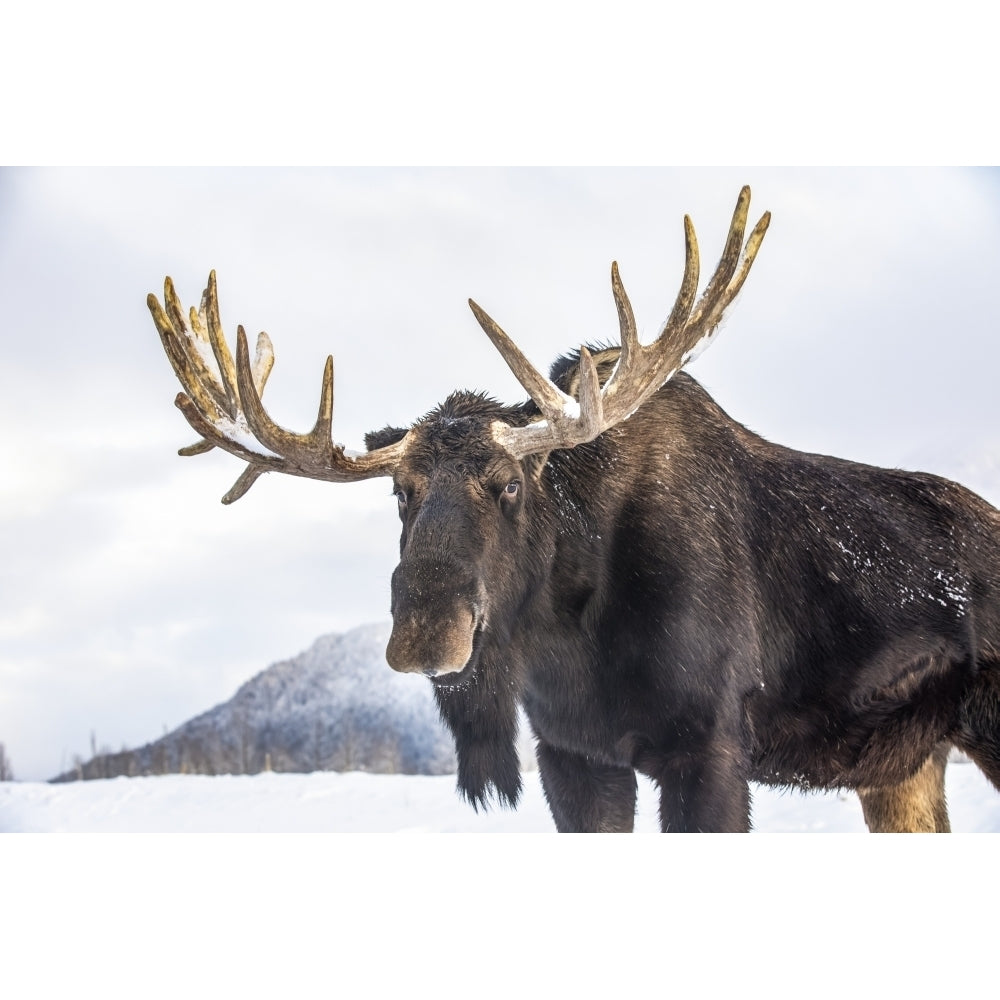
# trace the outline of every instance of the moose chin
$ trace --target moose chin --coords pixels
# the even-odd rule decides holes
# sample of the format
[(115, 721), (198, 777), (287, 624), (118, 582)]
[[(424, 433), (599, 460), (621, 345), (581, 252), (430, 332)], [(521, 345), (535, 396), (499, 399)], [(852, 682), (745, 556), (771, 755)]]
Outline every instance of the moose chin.
[(686, 264), (674, 305), (654, 342), (643, 345), (615, 263), (610, 270), (621, 335), (617, 347), (573, 349), (542, 375), (476, 302), (471, 311), (529, 396), (509, 406), (480, 393), (457, 391), (411, 425), (369, 432), (364, 453), (350, 453), (332, 440), (333, 366), (326, 363), (316, 424), (306, 434), (286, 431), (269, 417), (260, 401), (274, 358), (269, 338), (261, 333), (253, 360), (241, 326), (234, 358), (222, 332), (214, 271), (198, 308), (186, 315), (168, 277), (162, 306), (152, 294), (147, 303), (183, 390), (176, 403), (202, 439), (182, 455), (220, 447), (248, 463), (223, 502), (232, 503), (268, 470), (338, 483), (390, 476), (401, 525), (400, 560), (390, 582), (393, 629), (386, 656), (392, 669), (428, 676), (458, 752), (458, 789), (474, 807), (516, 804), (521, 786), (516, 741), (520, 705), (531, 726), (544, 794), (560, 831), (631, 831), (639, 772), (657, 783), (664, 831), (745, 831), (750, 827), (751, 783), (857, 791), (872, 831), (947, 831), (944, 776), (949, 749), (958, 746), (1000, 787), (1000, 513), (966, 488), (932, 475), (882, 469), (792, 450), (766, 441), (727, 415), (683, 368), (708, 344), (750, 272), (769, 224), (766, 213), (746, 237), (750, 191), (741, 190), (720, 262), (699, 296), (699, 252), (693, 224), (685, 217)]

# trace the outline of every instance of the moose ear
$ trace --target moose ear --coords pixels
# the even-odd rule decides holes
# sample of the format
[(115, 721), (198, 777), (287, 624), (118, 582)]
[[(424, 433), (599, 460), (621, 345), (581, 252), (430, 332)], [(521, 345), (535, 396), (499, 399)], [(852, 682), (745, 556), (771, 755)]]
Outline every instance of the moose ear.
[(383, 429), (366, 433), (364, 439), (366, 448), (369, 452), (398, 443), (404, 438), (408, 430), (399, 428), (385, 427)]

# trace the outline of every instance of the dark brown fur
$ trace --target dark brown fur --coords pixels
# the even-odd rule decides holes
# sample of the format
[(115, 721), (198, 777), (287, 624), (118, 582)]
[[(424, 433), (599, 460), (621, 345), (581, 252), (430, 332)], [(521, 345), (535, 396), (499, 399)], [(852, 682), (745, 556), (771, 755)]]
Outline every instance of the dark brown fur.
[[(493, 441), (491, 422), (524, 424), (538, 414), (532, 403), (508, 408), (477, 394), (457, 393), (414, 426), (415, 441), (394, 477), (402, 518), (401, 557), (392, 585), (396, 664), (434, 674), (434, 660), (461, 620), (476, 622), (467, 666), (432, 678), (441, 713), (456, 738), (460, 790), (475, 807), (494, 799), (513, 806), (521, 788), (514, 740), (520, 703), (534, 732), (543, 787), (559, 830), (631, 830), (638, 770), (659, 784), (662, 830), (742, 831), (750, 828), (750, 781), (809, 789), (858, 788), (872, 829), (948, 829), (943, 790), (944, 756), (950, 743), (961, 747), (1000, 788), (1000, 515), (987, 502), (957, 484), (926, 474), (884, 470), (770, 444), (728, 417), (692, 378), (679, 373), (630, 419), (585, 445), (516, 463)], [(557, 361), (552, 376), (566, 390), (574, 388), (576, 357)], [(369, 449), (397, 439), (404, 431), (388, 429), (368, 436)], [(605, 377), (616, 351), (599, 354)]]

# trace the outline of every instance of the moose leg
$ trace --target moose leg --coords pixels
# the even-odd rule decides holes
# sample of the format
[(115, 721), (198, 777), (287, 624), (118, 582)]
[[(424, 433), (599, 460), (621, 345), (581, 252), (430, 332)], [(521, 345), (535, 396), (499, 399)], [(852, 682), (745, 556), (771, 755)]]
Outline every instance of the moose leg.
[(633, 832), (637, 788), (633, 769), (599, 764), (578, 755), (561, 750), (539, 741), (536, 750), (543, 790), (557, 828), (561, 832)]
[(674, 755), (659, 769), (656, 777), (660, 790), (660, 822), (662, 832), (747, 832), (750, 827), (750, 795), (749, 784), (736, 763), (735, 755), (720, 751), (696, 755), (692, 754)]
[(950, 746), (946, 742), (937, 746), (918, 771), (910, 778), (896, 785), (876, 788), (858, 788), (858, 794), (867, 826), (871, 833), (900, 833), (913, 832), (944, 833), (951, 832), (945, 797), (945, 773)]
[(990, 662), (982, 666), (976, 677), (974, 685), (963, 701), (960, 717), (960, 725), (955, 735), (956, 745), (968, 755), (996, 788), (1000, 791), (1000, 664)]

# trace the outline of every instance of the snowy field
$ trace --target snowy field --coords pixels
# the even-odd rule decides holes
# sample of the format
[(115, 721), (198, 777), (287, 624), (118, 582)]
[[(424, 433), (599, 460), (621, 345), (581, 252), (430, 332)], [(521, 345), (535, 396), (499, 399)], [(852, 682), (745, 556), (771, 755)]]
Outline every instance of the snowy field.
[[(535, 771), (524, 774), (524, 792), (518, 809), (475, 813), (456, 793), (454, 776), (415, 776), (320, 772), (309, 774), (262, 774), (254, 776), (194, 776), (184, 775), (87, 781), (55, 785), (25, 782), (0, 784), (0, 832), (72, 832), (467, 833), (538, 833), (554, 831)], [(754, 825), (758, 832), (865, 832), (859, 800), (852, 794), (822, 793), (807, 794), (757, 787), (754, 791)], [(947, 771), (947, 792), (953, 832), (1000, 832), (1000, 798), (973, 764), (953, 760)], [(656, 832), (657, 826), (655, 789), (642, 779), (636, 826), (638, 832)]]
[[(980, 995), (994, 977), (995, 929), (989, 915), (1000, 887), (993, 837), (848, 837), (865, 829), (856, 796), (755, 791), (755, 819), (760, 832), (828, 832), (829, 837), (554, 837), (535, 771), (527, 773), (520, 809), (477, 815), (455, 795), (453, 778), (328, 772), (237, 777), (168, 776), (56, 784), (0, 784), (0, 830), (26, 832), (0, 838), (0, 991), (3, 997), (99, 997), (103, 1000), (173, 1000), (184, 997), (393, 997), (408, 995), (485, 998), (691, 995), (797, 997)], [(953, 829), (960, 833), (1000, 831), (1000, 799), (970, 763), (952, 762), (947, 779)], [(637, 829), (655, 830), (655, 794), (641, 783)], [(518, 837), (476, 837), (475, 833), (523, 833)]]

